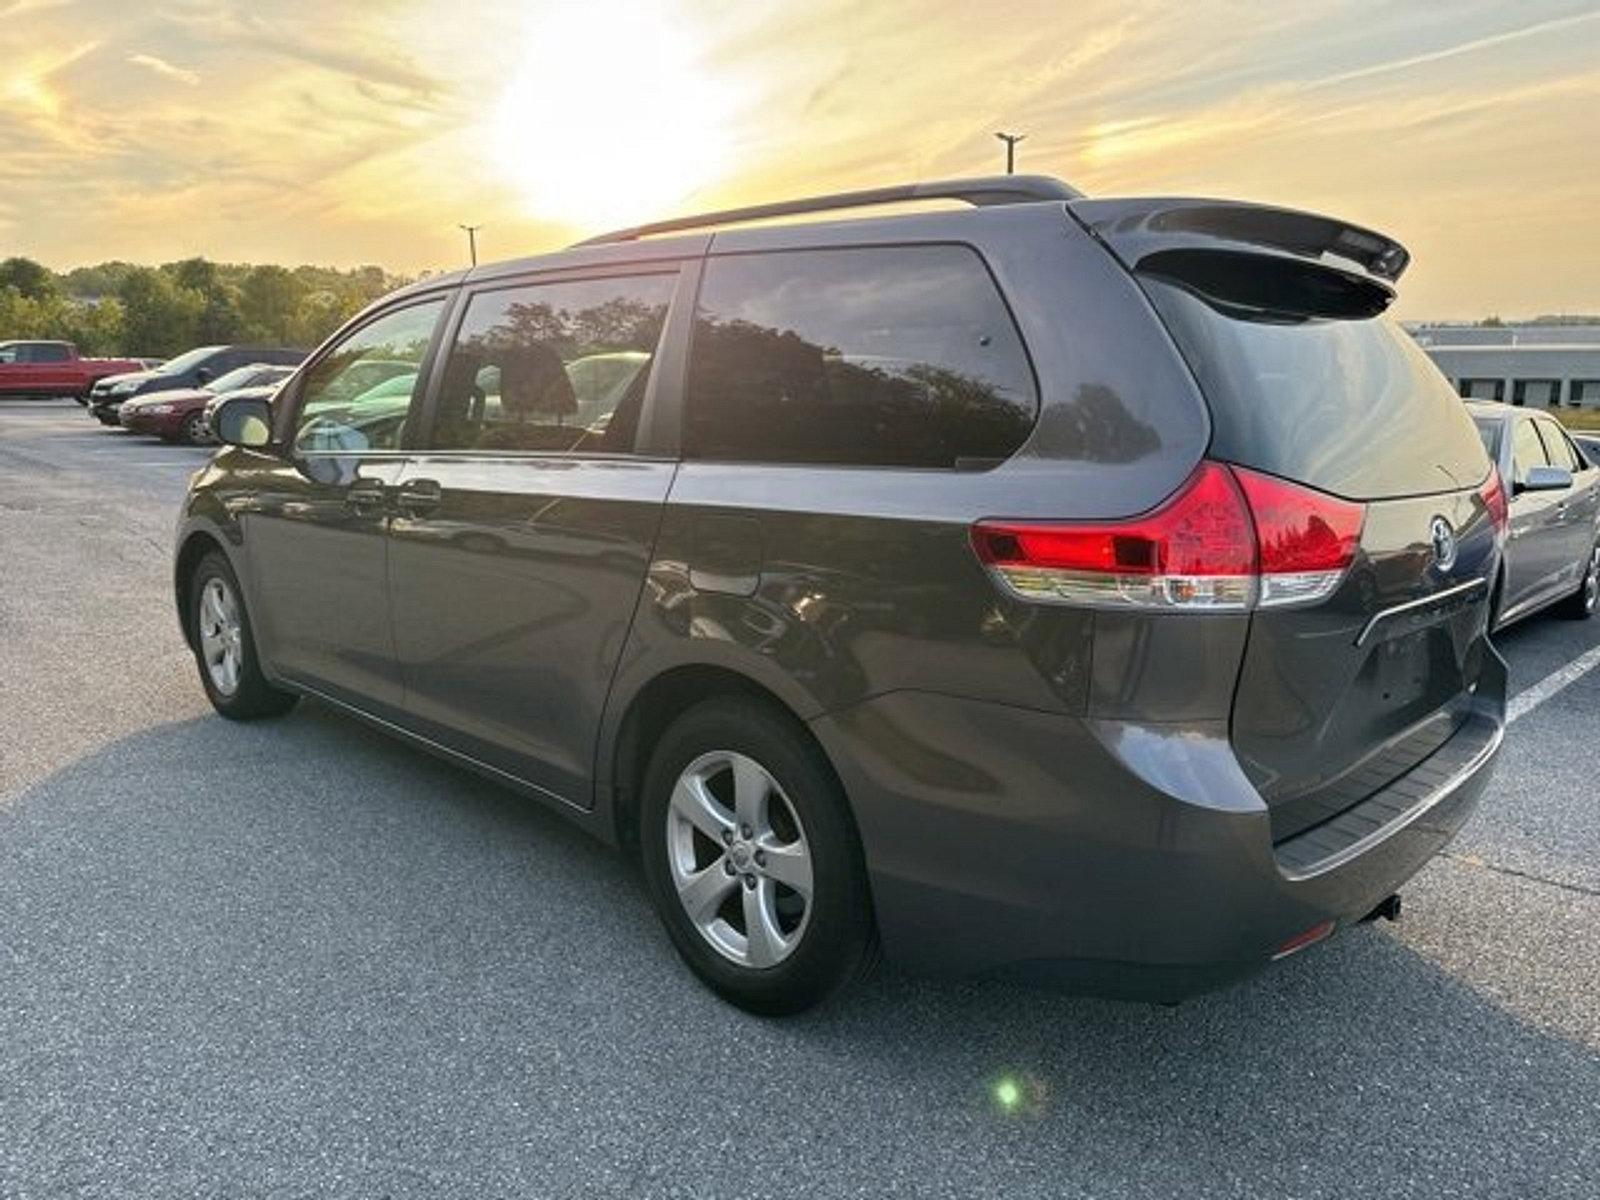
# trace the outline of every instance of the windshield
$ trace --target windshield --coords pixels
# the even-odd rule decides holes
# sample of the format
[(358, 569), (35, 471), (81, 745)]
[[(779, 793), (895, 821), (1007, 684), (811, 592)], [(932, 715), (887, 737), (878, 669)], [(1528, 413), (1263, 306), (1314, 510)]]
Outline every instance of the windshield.
[(1405, 332), (1384, 316), (1353, 319), (1260, 318), (1222, 310), (1180, 285), (1147, 276), (1140, 279), (1198, 380), (1213, 414), (1213, 457), (1289, 478), (1345, 498), (1369, 500), (1461, 490), (1479, 485), (1488, 475), (1489, 464), (1464, 404), (1435, 365)]
[(166, 376), (182, 374), (202, 364), (222, 347), (208, 346), (193, 349), (163, 364), (155, 370), (156, 374)]
[(252, 384), (263, 371), (262, 364), (253, 364), (237, 368), (224, 374), (207, 385), (208, 389), (217, 393), (223, 393)]

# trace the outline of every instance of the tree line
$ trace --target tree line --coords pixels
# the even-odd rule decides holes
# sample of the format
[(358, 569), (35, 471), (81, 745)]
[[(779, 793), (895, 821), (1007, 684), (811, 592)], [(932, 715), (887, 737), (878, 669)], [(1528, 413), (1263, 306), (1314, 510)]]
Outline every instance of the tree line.
[(372, 265), (345, 270), (312, 266), (225, 264), (196, 257), (152, 267), (114, 261), (58, 273), (28, 258), (14, 257), (0, 261), (0, 339), (60, 339), (74, 341), (83, 354), (169, 358), (197, 345), (247, 342), (312, 348), (364, 305), (407, 281)]

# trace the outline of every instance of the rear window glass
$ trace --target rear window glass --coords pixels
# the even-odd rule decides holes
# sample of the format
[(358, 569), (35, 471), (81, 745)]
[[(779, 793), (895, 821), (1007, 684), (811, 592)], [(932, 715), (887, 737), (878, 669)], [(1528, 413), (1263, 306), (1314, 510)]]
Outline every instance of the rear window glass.
[(1364, 500), (1453, 490), (1478, 485), (1489, 472), (1486, 450), (1459, 396), (1414, 341), (1389, 319), (1270, 319), (1219, 309), (1181, 286), (1144, 276), (1142, 282), (1197, 377), (1213, 412), (1213, 456), (1302, 482), (1337, 495)]
[(991, 277), (976, 253), (958, 245), (781, 252), (730, 256), (708, 261), (697, 312), (690, 367), (684, 440), (685, 457), (731, 461), (945, 468), (989, 466), (1010, 456), (1028, 436), (1038, 412), (1033, 377), (1018, 333)]

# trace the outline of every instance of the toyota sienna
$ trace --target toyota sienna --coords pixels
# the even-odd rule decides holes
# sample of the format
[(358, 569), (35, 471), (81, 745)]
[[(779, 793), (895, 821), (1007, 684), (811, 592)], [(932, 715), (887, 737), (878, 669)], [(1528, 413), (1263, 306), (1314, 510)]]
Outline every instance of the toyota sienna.
[[(683, 961), (723, 997), (757, 1012), (794, 1012), (836, 991), (883, 953), (914, 970), (1019, 974), (1095, 994), (1172, 1001), (1240, 977), (1397, 904), (1396, 890), (1451, 838), (1485, 788), (1503, 731), (1505, 667), (1486, 637), (1489, 591), (1502, 552), (1508, 500), (1460, 399), (1385, 312), (1409, 255), (1389, 237), (1324, 216), (1219, 200), (1086, 198), (1055, 179), (1012, 176), (880, 189), (680, 219), (613, 233), (559, 253), (426, 280), (375, 303), (314, 353), (274, 399), (227, 400), (215, 415), (226, 448), (194, 478), (180, 522), (175, 577), (178, 611), (210, 702), (229, 719), (271, 716), (310, 695), (523, 792), (638, 857), (650, 896)], [(966, 204), (862, 219), (751, 222), (921, 199)]]

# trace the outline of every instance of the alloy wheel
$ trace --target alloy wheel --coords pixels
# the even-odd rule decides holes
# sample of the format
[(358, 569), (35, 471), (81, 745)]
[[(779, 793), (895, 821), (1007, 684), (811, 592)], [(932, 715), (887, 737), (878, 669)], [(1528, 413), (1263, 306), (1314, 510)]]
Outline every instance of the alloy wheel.
[(1593, 613), (1600, 602), (1600, 542), (1592, 550), (1583, 586), (1583, 604), (1585, 612)]
[(238, 690), (243, 662), (243, 633), (239, 605), (231, 587), (222, 578), (214, 576), (206, 582), (201, 593), (198, 618), (199, 639), (206, 670), (212, 684), (221, 695), (231, 698)]
[(813, 875), (810, 847), (795, 809), (772, 774), (753, 758), (735, 751), (713, 751), (699, 756), (684, 768), (674, 786), (667, 810), (667, 851), (672, 881), (682, 908), (699, 934), (723, 957), (740, 966), (762, 970), (784, 961), (801, 943), (812, 909)]

